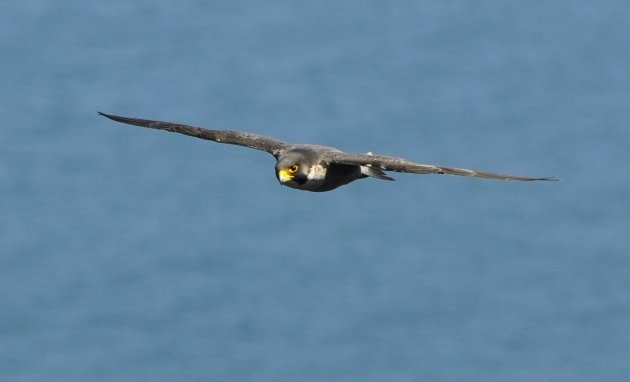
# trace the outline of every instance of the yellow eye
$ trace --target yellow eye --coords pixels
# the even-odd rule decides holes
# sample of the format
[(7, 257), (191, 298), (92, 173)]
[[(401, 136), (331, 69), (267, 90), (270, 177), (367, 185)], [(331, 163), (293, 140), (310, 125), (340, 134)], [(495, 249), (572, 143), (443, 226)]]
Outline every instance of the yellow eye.
[(299, 170), (299, 166), (298, 165), (294, 165), (292, 166), (288, 169), (289, 173), (293, 174), (297, 172)]

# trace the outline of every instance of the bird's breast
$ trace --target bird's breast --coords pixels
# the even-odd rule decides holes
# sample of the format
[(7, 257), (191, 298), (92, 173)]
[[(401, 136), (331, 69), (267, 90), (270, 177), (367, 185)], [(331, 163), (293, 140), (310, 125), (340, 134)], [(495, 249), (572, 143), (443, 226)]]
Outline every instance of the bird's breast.
[(322, 181), (325, 179), (327, 171), (327, 167), (321, 164), (317, 164), (317, 165), (312, 166), (307, 174), (307, 179), (310, 181)]

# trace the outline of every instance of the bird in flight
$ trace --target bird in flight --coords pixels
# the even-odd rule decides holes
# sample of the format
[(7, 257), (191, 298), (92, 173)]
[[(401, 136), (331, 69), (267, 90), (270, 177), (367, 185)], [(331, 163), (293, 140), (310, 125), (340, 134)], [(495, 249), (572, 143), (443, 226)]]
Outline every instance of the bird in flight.
[(98, 114), (115, 121), (132, 125), (173, 132), (221, 143), (243, 146), (267, 152), (276, 157), (275, 174), (281, 184), (295, 189), (317, 192), (330, 191), (359, 179), (370, 178), (391, 181), (395, 180), (387, 175), (386, 171), (419, 174), (440, 174), (464, 176), (497, 180), (524, 181), (544, 181), (559, 180), (554, 177), (533, 178), (508, 175), (458, 168), (416, 163), (395, 157), (368, 154), (349, 154), (331, 147), (309, 144), (292, 144), (271, 138), (250, 133), (234, 131), (212, 130), (182, 124), (125, 117), (98, 112)]

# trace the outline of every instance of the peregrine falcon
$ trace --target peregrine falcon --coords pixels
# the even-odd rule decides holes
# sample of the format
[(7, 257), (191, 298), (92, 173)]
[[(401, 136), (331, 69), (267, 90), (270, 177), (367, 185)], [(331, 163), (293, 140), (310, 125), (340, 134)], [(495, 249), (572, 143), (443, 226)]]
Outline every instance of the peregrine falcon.
[(368, 154), (348, 154), (331, 147), (309, 144), (291, 144), (271, 138), (250, 133), (233, 131), (210, 130), (182, 124), (117, 116), (98, 112), (98, 114), (121, 123), (178, 133), (221, 143), (243, 146), (267, 152), (276, 157), (275, 174), (281, 184), (295, 189), (317, 192), (330, 191), (359, 179), (371, 178), (391, 181), (395, 180), (387, 175), (386, 171), (420, 174), (437, 174), (456, 175), (498, 180), (525, 181), (540, 181), (559, 180), (554, 177), (533, 178), (508, 175), (458, 168), (415, 163), (401, 158)]

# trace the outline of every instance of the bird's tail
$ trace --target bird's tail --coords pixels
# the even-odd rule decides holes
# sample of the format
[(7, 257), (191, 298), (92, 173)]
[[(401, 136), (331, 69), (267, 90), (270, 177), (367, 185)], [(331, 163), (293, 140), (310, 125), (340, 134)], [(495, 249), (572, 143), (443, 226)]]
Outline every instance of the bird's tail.
[(361, 173), (367, 177), (370, 177), (382, 180), (394, 181), (395, 179), (387, 175), (386, 172), (379, 168), (377, 168), (370, 166), (361, 166)]

